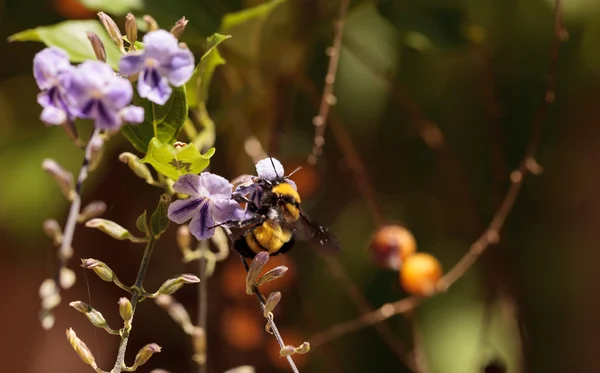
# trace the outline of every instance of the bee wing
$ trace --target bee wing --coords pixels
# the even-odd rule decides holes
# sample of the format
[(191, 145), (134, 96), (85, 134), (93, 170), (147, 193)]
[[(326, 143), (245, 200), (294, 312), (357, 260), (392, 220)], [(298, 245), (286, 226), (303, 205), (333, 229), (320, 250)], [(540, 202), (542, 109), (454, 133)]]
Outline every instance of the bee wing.
[(300, 218), (296, 224), (296, 233), (299, 238), (310, 242), (315, 248), (324, 250), (330, 252), (336, 252), (340, 251), (340, 248), (337, 237), (330, 233), (326, 227), (320, 225), (313, 221), (305, 214), (301, 210), (300, 214)]

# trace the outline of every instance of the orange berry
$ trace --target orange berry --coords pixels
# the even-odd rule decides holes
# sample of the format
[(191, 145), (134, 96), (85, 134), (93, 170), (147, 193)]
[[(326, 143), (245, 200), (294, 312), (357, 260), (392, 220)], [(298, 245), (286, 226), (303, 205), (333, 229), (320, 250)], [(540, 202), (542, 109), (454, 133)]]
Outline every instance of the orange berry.
[(78, 0), (54, 0), (54, 6), (58, 14), (66, 18), (71, 19), (88, 19), (96, 17), (96, 12), (87, 8), (81, 4)]
[(402, 226), (398, 225), (386, 225), (376, 231), (372, 237), (369, 245), (369, 249), (372, 259), (380, 266), (387, 269), (398, 270), (405, 259), (416, 251), (416, 242), (414, 237), (411, 232)]
[(402, 287), (409, 293), (420, 296), (429, 296), (435, 293), (437, 284), (442, 276), (442, 268), (440, 263), (433, 255), (426, 253), (417, 253), (406, 258), (399, 273)]
[(221, 325), (225, 339), (231, 346), (240, 351), (249, 351), (257, 349), (261, 344), (266, 333), (264, 328), (265, 320), (257, 309), (248, 309), (240, 307), (226, 309), (222, 314)]

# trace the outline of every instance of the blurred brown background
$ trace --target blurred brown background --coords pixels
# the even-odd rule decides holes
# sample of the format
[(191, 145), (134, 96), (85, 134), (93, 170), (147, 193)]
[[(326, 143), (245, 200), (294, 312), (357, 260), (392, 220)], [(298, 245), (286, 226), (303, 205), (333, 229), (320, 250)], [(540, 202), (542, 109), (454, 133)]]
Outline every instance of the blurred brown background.
[[(307, 212), (339, 235), (344, 250), (338, 260), (374, 307), (405, 297), (395, 272), (378, 269), (365, 251), (376, 224), (353, 175), (358, 166), (346, 156), (338, 140), (347, 134), (363, 162), (386, 220), (403, 223), (417, 238), (419, 250), (436, 254), (446, 270), (453, 266), (487, 225), (508, 185), (508, 174), (522, 158), (544, 90), (553, 33), (553, 0), (409, 0), (351, 1), (335, 90), (337, 98), (322, 157), (315, 168), (306, 165), (328, 59), (324, 52), (331, 42), (339, 2), (332, 0), (288, 0), (259, 24), (233, 30), (222, 51), (228, 63), (218, 69), (212, 84), (209, 109), (217, 126), (217, 151), (210, 170), (229, 178), (254, 171), (252, 161), (244, 149), (244, 141), (252, 134), (291, 171), (298, 164), (306, 167), (296, 176)], [(556, 74), (556, 101), (549, 109), (537, 161), (544, 167), (543, 175), (528, 177), (498, 245), (491, 248), (468, 274), (446, 293), (426, 302), (417, 312), (430, 372), (449, 373), (482, 372), (487, 361), (499, 359), (509, 372), (600, 372), (598, 355), (600, 270), (597, 229), (600, 225), (600, 2), (593, 0), (564, 0), (564, 22), (570, 38), (561, 45)], [(90, 301), (116, 326), (119, 322), (116, 302), (124, 292), (78, 267), (78, 258), (94, 257), (108, 263), (124, 282), (132, 284), (143, 249), (79, 226), (74, 240), (77, 284), (64, 293), (54, 329), (45, 333), (38, 323), (38, 285), (54, 270), (54, 246), (41, 230), (43, 220), (53, 217), (63, 224), (69, 207), (55, 184), (39, 167), (47, 156), (76, 173), (82, 155), (58, 128), (46, 128), (38, 121), (37, 89), (31, 73), (33, 56), (42, 44), (3, 42), (0, 69), (0, 292), (5, 298), (0, 315), (2, 371), (42, 373), (92, 371), (81, 362), (65, 339), (64, 330), (72, 326), (93, 351), (100, 366), (107, 370), (114, 362), (118, 339), (92, 327), (81, 314), (67, 306), (71, 300)], [(234, 254), (209, 279), (209, 372), (221, 372), (242, 364), (254, 365), (258, 372), (290, 371), (278, 354), (274, 339), (264, 331), (264, 321), (254, 298), (244, 294), (244, 271)], [(287, 343), (298, 344), (332, 325), (356, 317), (360, 313), (317, 254), (305, 244), (298, 244), (289, 256), (277, 260), (291, 267), (290, 273), (272, 287), (284, 293), (275, 317)], [(115, 157), (133, 148), (122, 138), (111, 142), (102, 167), (91, 176), (83, 191), (84, 201), (103, 200), (110, 206), (105, 216), (131, 228), (140, 212), (154, 207), (160, 190), (142, 183)], [(297, 359), (302, 372), (400, 372), (409, 371), (372, 327), (330, 342)], [(149, 300), (138, 307), (127, 362), (146, 343), (157, 342), (164, 350), (138, 371), (145, 372), (158, 367), (179, 373), (195, 371), (189, 340), (163, 310)], [(205, 37), (218, 30), (222, 15), (259, 4), (256, 0), (186, 1), (147, 0), (135, 14), (151, 14), (167, 29), (184, 14), (190, 21), (183, 37), (197, 57), (202, 54)], [(0, 31), (5, 37), (22, 30), (74, 18), (93, 19), (96, 14), (80, 6), (76, 0), (4, 0), (0, 2)], [(172, 227), (156, 248), (145, 287), (153, 289), (173, 274), (198, 271), (195, 266), (183, 266)], [(438, 152), (425, 142), (418, 128), (430, 122), (442, 131), (448, 149)], [(399, 315), (385, 323), (409, 349), (411, 336), (407, 320)], [(189, 285), (175, 295), (196, 316), (197, 308), (196, 288)]]

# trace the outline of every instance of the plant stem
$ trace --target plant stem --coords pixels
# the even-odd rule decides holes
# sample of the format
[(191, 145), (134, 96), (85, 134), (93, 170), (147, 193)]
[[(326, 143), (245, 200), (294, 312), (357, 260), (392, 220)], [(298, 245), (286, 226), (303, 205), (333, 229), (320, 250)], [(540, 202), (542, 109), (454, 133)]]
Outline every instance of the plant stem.
[(59, 279), (61, 269), (67, 266), (67, 262), (72, 256), (72, 247), (71, 247), (77, 222), (81, 207), (81, 192), (84, 181), (87, 179), (89, 169), (90, 159), (88, 159), (89, 147), (92, 142), (91, 139), (98, 135), (99, 131), (95, 129), (85, 150), (84, 157), (79, 173), (75, 187), (75, 192), (64, 229), (64, 235), (59, 250), (59, 269), (56, 275), (57, 284)]
[[(271, 313), (267, 318), (270, 324), (272, 332), (280, 346), (280, 348), (284, 348), (285, 344), (281, 335), (276, 325)], [(262, 310), (264, 314), (265, 306), (265, 298), (260, 291), (257, 286), (252, 286), (253, 293), (255, 294), (258, 300)], [(292, 358), (289, 354), (286, 358), (291, 368), (294, 373), (300, 373)], [(247, 273), (249, 271), (249, 267), (244, 257), (240, 256)]]
[[(207, 337), (207, 326), (208, 304), (208, 289), (206, 277), (207, 258), (203, 257), (199, 261), (199, 273), (200, 283), (198, 287), (199, 295), (199, 305), (198, 324), (200, 328), (202, 328)], [(207, 353), (204, 360), (199, 363), (199, 373), (207, 373)]]
[[(156, 241), (155, 237), (151, 236), (146, 246), (134, 286), (132, 286), (132, 293), (131, 302), (133, 313), (134, 314), (139, 300), (143, 283), (155, 245)], [(116, 361), (111, 373), (121, 373), (125, 365), (125, 355), (130, 334), (130, 330), (125, 329), (121, 335), (121, 340)]]

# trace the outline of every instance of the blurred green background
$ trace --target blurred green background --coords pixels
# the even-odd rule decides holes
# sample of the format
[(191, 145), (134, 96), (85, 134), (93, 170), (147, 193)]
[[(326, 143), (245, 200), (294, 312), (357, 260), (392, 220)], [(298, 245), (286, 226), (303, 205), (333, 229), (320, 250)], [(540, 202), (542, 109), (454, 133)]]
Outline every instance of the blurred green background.
[[(419, 250), (435, 254), (448, 271), (488, 224), (508, 185), (508, 175), (522, 157), (543, 95), (553, 33), (554, 6), (552, 0), (408, 0), (352, 1), (347, 18), (335, 91), (337, 100), (330, 118), (323, 155), (315, 168), (306, 164), (314, 133), (312, 118), (316, 115), (328, 62), (325, 50), (331, 43), (339, 2), (332, 0), (282, 0), (270, 13), (227, 31), (233, 37), (219, 47), (228, 64), (219, 67), (212, 83), (209, 110), (216, 123), (218, 141), (210, 170), (231, 179), (254, 168), (243, 144), (253, 135), (291, 171), (297, 164), (305, 167), (296, 177), (307, 212), (339, 235), (344, 252), (336, 259), (374, 307), (405, 297), (396, 272), (378, 268), (369, 258), (368, 240), (378, 224), (353, 174), (359, 167), (339, 143), (348, 136), (364, 165), (385, 220), (404, 223), (416, 236)], [(598, 357), (600, 260), (597, 229), (600, 225), (600, 125), (600, 3), (596, 0), (564, 0), (564, 23), (570, 37), (561, 45), (556, 74), (556, 101), (548, 110), (538, 160), (545, 170), (541, 176), (528, 177), (498, 245), (487, 251), (476, 265), (446, 293), (425, 302), (415, 313), (431, 373), (482, 373), (487, 362), (498, 361), (510, 372), (600, 372)], [(54, 269), (54, 248), (41, 229), (43, 220), (53, 217), (64, 223), (68, 206), (54, 182), (40, 170), (41, 161), (48, 156), (75, 173), (83, 155), (58, 128), (47, 128), (38, 121), (37, 88), (32, 76), (32, 59), (42, 44), (3, 42), (0, 69), (0, 287), (5, 300), (0, 315), (0, 354), (4, 371), (47, 373), (91, 370), (83, 365), (64, 338), (64, 330), (71, 325), (92, 350), (102, 368), (112, 367), (119, 340), (95, 329), (67, 303), (73, 300), (91, 301), (115, 326), (119, 319), (116, 304), (123, 292), (78, 268), (78, 258), (93, 257), (108, 263), (124, 282), (133, 282), (142, 250), (80, 226), (74, 241), (77, 284), (64, 294), (54, 329), (45, 333), (38, 323), (38, 286)], [(274, 339), (264, 331), (264, 322), (254, 298), (244, 294), (244, 271), (233, 254), (209, 281), (208, 372), (221, 372), (246, 363), (260, 372), (290, 371), (278, 354)], [(284, 294), (275, 317), (287, 343), (297, 344), (339, 322), (357, 317), (361, 313), (317, 253), (300, 242), (290, 255), (276, 260), (291, 267), (290, 274), (273, 287)], [(102, 200), (110, 206), (105, 217), (132, 228), (139, 212), (153, 207), (160, 191), (139, 181), (116, 157), (121, 151), (135, 151), (122, 137), (111, 142), (102, 164), (83, 189), (83, 201)], [(318, 347), (298, 359), (301, 372), (409, 372), (406, 366), (373, 328), (367, 328)], [(136, 15), (151, 14), (167, 30), (183, 15), (190, 20), (183, 38), (198, 58), (203, 53), (206, 36), (220, 30), (222, 16), (258, 5), (258, 0), (187, 1), (131, 0), (110, 2), (115, 20), (122, 25), (122, 10), (131, 5)], [(146, 372), (159, 367), (174, 372), (196, 372), (189, 340), (164, 311), (151, 302), (143, 302), (136, 315), (128, 361), (146, 343), (157, 342), (164, 350), (138, 371)], [(0, 33), (6, 37), (21, 30), (69, 19), (93, 19), (96, 14), (73, 0), (1, 0), (0, 5)], [(173, 274), (197, 269), (182, 265), (172, 226), (167, 237), (159, 242), (146, 284), (151, 289)], [(400, 315), (385, 322), (407, 355), (412, 346), (410, 323)], [(192, 285), (175, 294), (194, 316), (197, 312), (197, 292)], [(447, 147), (440, 149), (424, 141), (423, 128), (440, 128)], [(84, 0), (92, 7), (102, 1)]]

